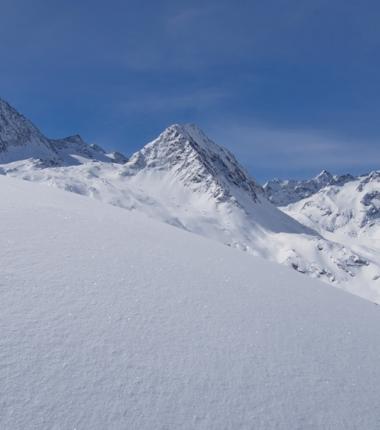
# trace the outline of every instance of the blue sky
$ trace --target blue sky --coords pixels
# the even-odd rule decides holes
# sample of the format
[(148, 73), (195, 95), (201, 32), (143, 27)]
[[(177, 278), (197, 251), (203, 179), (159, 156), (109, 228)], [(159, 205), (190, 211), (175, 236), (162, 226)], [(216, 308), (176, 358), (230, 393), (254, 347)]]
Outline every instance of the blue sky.
[(262, 181), (271, 177), (308, 177), (325, 168), (338, 173), (349, 172), (358, 173), (380, 168), (380, 3), (376, 1), (326, 0), (177, 1), (62, 0), (2, 0), (0, 19), (0, 95), (32, 120), (49, 136), (56, 137), (79, 133), (90, 143), (95, 142), (109, 149), (118, 149), (130, 155), (172, 123), (192, 122), (198, 124), (215, 141), (231, 149), (255, 177)]

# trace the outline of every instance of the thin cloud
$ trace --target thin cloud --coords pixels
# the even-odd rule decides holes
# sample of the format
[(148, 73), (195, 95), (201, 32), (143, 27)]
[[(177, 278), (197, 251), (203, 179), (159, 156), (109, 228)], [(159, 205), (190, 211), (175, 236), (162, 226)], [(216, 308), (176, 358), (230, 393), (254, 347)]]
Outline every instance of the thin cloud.
[(152, 113), (159, 112), (167, 112), (188, 109), (204, 109), (218, 104), (227, 99), (229, 96), (228, 92), (217, 89), (207, 89), (190, 92), (186, 92), (181, 94), (151, 94), (143, 95), (140, 97), (125, 101), (120, 103), (120, 110), (123, 112), (128, 114), (132, 112), (135, 113), (148, 112)]
[(216, 141), (229, 148), (254, 171), (255, 166), (261, 166), (270, 165), (271, 170), (275, 168), (281, 168), (285, 166), (289, 169), (296, 170), (312, 169), (316, 171), (326, 168), (334, 170), (367, 169), (370, 165), (377, 169), (380, 156), (380, 146), (371, 140), (357, 140), (335, 135), (331, 133), (317, 130), (296, 130), (269, 128), (257, 125), (252, 126), (242, 125), (226, 125), (220, 128), (214, 125), (208, 128)]

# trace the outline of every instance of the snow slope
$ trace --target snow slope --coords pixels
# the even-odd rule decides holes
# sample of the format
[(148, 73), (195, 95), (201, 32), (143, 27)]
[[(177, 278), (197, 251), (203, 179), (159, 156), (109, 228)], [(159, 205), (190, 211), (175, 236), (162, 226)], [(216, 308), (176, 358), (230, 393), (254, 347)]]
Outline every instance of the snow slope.
[(69, 163), (62, 167), (56, 166), (48, 168), (33, 160), (21, 161), (0, 166), (0, 173), (38, 182), (44, 182), (66, 190), (89, 196), (120, 207), (137, 210), (153, 218), (265, 258), (291, 267), (300, 272), (316, 277), (374, 301), (380, 301), (380, 289), (372, 279), (380, 274), (380, 261), (365, 257), (346, 246), (325, 239), (318, 234), (286, 215), (268, 201), (261, 186), (252, 180), (230, 152), (218, 146), (209, 139), (194, 125), (173, 125), (165, 130), (159, 137), (132, 156), (129, 162), (123, 165), (94, 161), (77, 165)]
[(208, 429), (314, 429), (378, 429), (380, 421), (378, 401), (380, 395), (379, 338), (380, 312), (377, 306), (277, 265), (149, 219), (136, 212), (130, 212), (39, 184), (0, 176), (0, 233), (3, 245), (0, 249), (0, 355), (0, 428), (5, 430), (46, 429)]
[(305, 224), (318, 231), (326, 237), (361, 249), (361, 252), (368, 252), (379, 257), (380, 251), (380, 172), (372, 172), (365, 175), (360, 176), (342, 185), (325, 187), (311, 197), (307, 198), (285, 208), (284, 211)]

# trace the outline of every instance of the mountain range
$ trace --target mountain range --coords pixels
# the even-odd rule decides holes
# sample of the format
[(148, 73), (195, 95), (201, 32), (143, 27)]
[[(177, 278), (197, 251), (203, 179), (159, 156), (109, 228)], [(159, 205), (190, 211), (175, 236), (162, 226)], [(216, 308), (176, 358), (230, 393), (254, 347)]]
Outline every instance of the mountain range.
[(355, 179), (353, 175), (348, 174), (342, 175), (333, 175), (329, 172), (323, 169), (315, 178), (304, 180), (286, 180), (274, 179), (265, 183), (263, 187), (268, 199), (277, 206), (285, 206), (303, 199), (309, 197), (325, 187), (334, 185), (341, 186), (350, 181)]
[(173, 125), (164, 130), (158, 137), (129, 158), (118, 152), (109, 153), (98, 146), (85, 143), (79, 135), (61, 139), (49, 139), (33, 124), (4, 101), (0, 100), (0, 174), (38, 182), (97, 199), (138, 213), (266, 259), (289, 266), (299, 272), (319, 279), (376, 302), (380, 302), (380, 264), (378, 244), (379, 208), (379, 176), (376, 172), (359, 178), (350, 175), (334, 176), (325, 171), (313, 179), (305, 181), (271, 181), (262, 186), (250, 176), (230, 151), (215, 144), (195, 125)]

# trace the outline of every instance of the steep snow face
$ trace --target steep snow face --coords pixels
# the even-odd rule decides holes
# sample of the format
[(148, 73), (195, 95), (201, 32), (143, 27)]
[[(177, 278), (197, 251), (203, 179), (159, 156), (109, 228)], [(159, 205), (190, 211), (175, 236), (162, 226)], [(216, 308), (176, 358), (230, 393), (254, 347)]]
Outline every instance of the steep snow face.
[(314, 178), (307, 180), (284, 180), (276, 179), (269, 181), (263, 186), (266, 196), (271, 202), (277, 206), (286, 206), (308, 197), (314, 194), (323, 188), (330, 185), (342, 185), (356, 178), (349, 174), (343, 175), (333, 175), (324, 169), (323, 171)]
[(39, 184), (0, 177), (0, 235), (4, 246), (0, 247), (0, 348), (1, 354), (0, 429), (115, 429), (181, 429), (185, 430), (286, 429), (377, 429), (379, 421), (380, 374), (378, 365), (380, 313), (378, 307), (284, 268), (146, 218), (139, 213), (129, 212)]
[(153, 198), (164, 201), (165, 205), (172, 206), (172, 213), (176, 213), (180, 205), (188, 211), (199, 210), (205, 214), (209, 211), (214, 211), (214, 217), (218, 211), (223, 213), (223, 218), (228, 218), (228, 212), (251, 217), (251, 221), (258, 227), (275, 232), (300, 233), (310, 232), (308, 229), (286, 216), (267, 201), (261, 186), (255, 183), (229, 151), (217, 145), (212, 141), (195, 125), (174, 125), (169, 127), (155, 140), (133, 155), (123, 174), (130, 177), (130, 182), (143, 187), (145, 192)]
[(370, 174), (364, 175), (339, 186), (329, 186), (310, 197), (284, 208), (287, 213), (324, 235), (333, 239), (352, 245), (361, 245), (368, 249), (373, 249), (378, 256), (380, 249), (380, 172), (371, 172)]
[(6, 102), (0, 99), (0, 162), (5, 163), (30, 158), (40, 159), (46, 162), (54, 163), (58, 161), (58, 157), (50, 142), (32, 123), (19, 113)]

